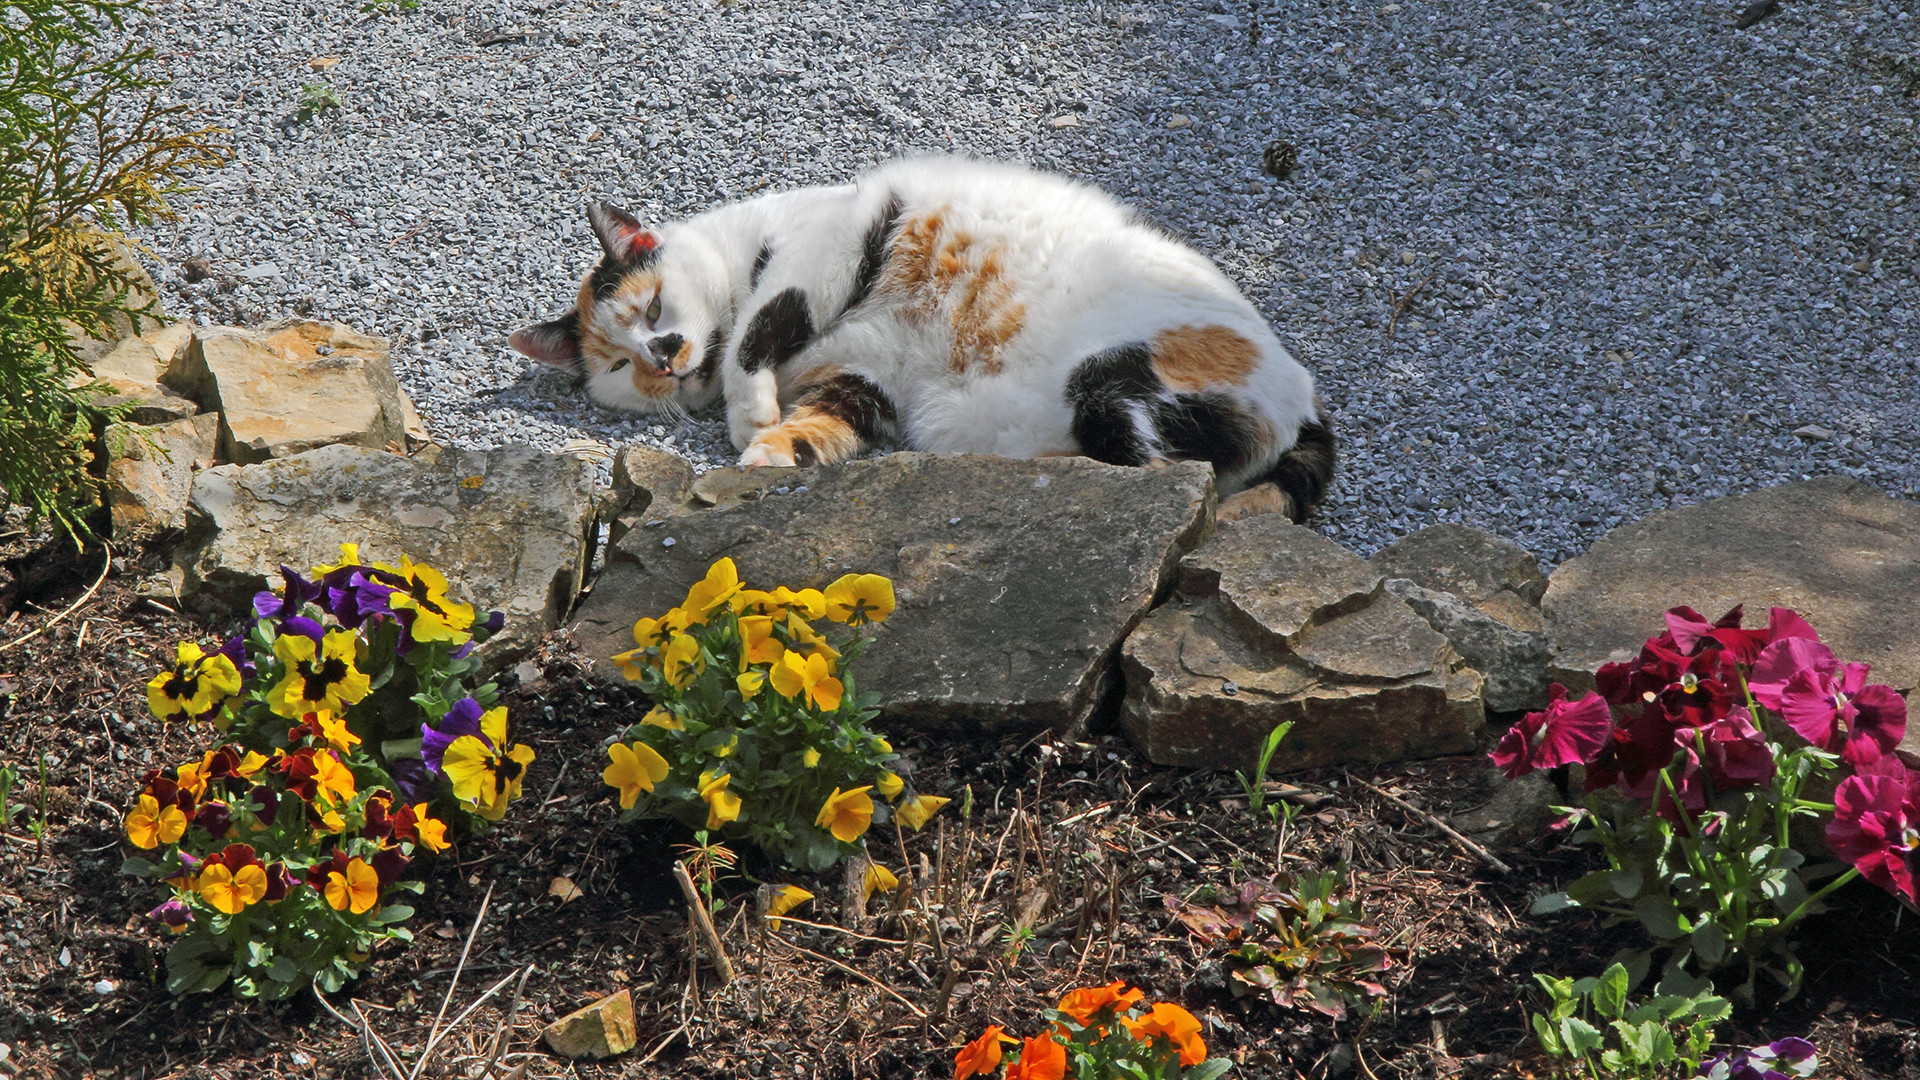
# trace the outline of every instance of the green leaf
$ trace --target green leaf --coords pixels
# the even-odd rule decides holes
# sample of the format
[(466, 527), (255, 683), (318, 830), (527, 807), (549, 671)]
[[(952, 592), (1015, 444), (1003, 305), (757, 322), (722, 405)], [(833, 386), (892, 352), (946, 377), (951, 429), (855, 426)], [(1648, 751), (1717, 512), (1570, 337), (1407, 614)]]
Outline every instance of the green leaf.
[(156, 864), (146, 859), (138, 857), (128, 857), (121, 865), (120, 872), (124, 875), (144, 877), (153, 877), (157, 871)]
[(1581, 906), (1565, 892), (1558, 892), (1545, 895), (1537, 899), (1530, 905), (1529, 914), (1536, 915), (1543, 915)]
[(1608, 882), (1614, 893), (1624, 900), (1633, 900), (1641, 891), (1644, 881), (1643, 871), (1636, 865), (1630, 865), (1608, 873)]
[(1601, 1031), (1578, 1017), (1568, 1017), (1560, 1022), (1559, 1033), (1563, 1042), (1572, 1056), (1583, 1056), (1600, 1047), (1604, 1041)]
[(390, 904), (380, 909), (374, 917), (373, 922), (380, 925), (402, 922), (412, 917), (416, 913), (413, 907), (403, 904)]
[(207, 974), (208, 968), (197, 960), (187, 960), (180, 963), (169, 962), (168, 967), (167, 989), (176, 996), (181, 996), (191, 992), (191, 988)]
[(1532, 1017), (1532, 1024), (1538, 1040), (1544, 1052), (1555, 1057), (1566, 1056), (1561, 1043), (1547, 1017), (1536, 1012)]
[(1654, 1031), (1664, 1031), (1657, 1023), (1650, 1021), (1639, 1024), (1629, 1024), (1616, 1020), (1611, 1025), (1627, 1058), (1635, 1064), (1649, 1064), (1654, 1062)]
[(1694, 953), (1707, 969), (1717, 967), (1727, 955), (1728, 935), (1726, 930), (1719, 922), (1707, 917), (1695, 928), (1690, 937)]
[(1574, 902), (1582, 906), (1594, 907), (1613, 899), (1615, 895), (1611, 884), (1611, 871), (1602, 870), (1590, 873), (1577, 880), (1567, 888), (1566, 893)]
[(1641, 896), (1634, 904), (1634, 914), (1653, 936), (1664, 941), (1680, 937), (1684, 934), (1680, 925), (1680, 914), (1670, 899), (1664, 896), (1649, 893)]
[(284, 956), (276, 956), (268, 967), (267, 974), (271, 980), (282, 983), (291, 982), (299, 973), (299, 965), (292, 960)]
[(1604, 1018), (1615, 1019), (1621, 1016), (1628, 988), (1628, 973), (1624, 965), (1615, 963), (1604, 972), (1592, 996), (1594, 1007)]
[(1214, 1080), (1231, 1070), (1233, 1062), (1226, 1058), (1212, 1058), (1188, 1069), (1182, 1075), (1182, 1080)]

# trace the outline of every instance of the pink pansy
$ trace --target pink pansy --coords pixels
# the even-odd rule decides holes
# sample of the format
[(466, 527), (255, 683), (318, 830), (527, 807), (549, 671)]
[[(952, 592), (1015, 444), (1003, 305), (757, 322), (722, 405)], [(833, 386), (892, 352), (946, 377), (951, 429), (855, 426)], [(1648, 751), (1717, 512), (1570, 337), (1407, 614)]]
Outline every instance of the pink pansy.
[[(1762, 785), (1771, 782), (1776, 770), (1774, 758), (1768, 742), (1743, 713), (1735, 712), (1699, 731), (1700, 749), (1715, 787), (1722, 790)], [(1694, 736), (1683, 731), (1679, 736), (1690, 741)]]
[(1707, 646), (1717, 646), (1729, 649), (1738, 656), (1749, 651), (1756, 655), (1765, 638), (1764, 631), (1742, 631), (1743, 605), (1737, 605), (1711, 625), (1694, 609), (1684, 606), (1669, 609), (1663, 616), (1675, 645), (1681, 653), (1691, 656)]
[(1576, 763), (1590, 763), (1596, 758), (1611, 733), (1611, 717), (1606, 701), (1596, 693), (1590, 693), (1577, 702), (1568, 703), (1566, 687), (1554, 682), (1550, 688), (1550, 701), (1545, 711), (1528, 713), (1505, 734), (1490, 756), (1509, 778), (1516, 778), (1532, 771)]
[(1868, 664), (1850, 663), (1836, 673), (1803, 668), (1790, 679), (1780, 693), (1780, 713), (1795, 731), (1816, 747), (1839, 754), (1857, 768), (1874, 763), (1898, 745), (1906, 730), (1906, 702), (1886, 685), (1866, 685)]
[(1817, 640), (1801, 637), (1788, 637), (1769, 645), (1760, 653), (1748, 677), (1748, 687), (1756, 701), (1777, 713), (1781, 711), (1781, 693), (1792, 678), (1804, 669), (1830, 675), (1839, 668), (1839, 662), (1830, 648)]
[(1835, 812), (1826, 829), (1826, 840), (1834, 852), (1857, 868), (1862, 876), (1913, 905), (1917, 900), (1913, 866), (1916, 850), (1920, 848), (1920, 775), (1912, 773), (1891, 753), (1840, 783), (1834, 794)]

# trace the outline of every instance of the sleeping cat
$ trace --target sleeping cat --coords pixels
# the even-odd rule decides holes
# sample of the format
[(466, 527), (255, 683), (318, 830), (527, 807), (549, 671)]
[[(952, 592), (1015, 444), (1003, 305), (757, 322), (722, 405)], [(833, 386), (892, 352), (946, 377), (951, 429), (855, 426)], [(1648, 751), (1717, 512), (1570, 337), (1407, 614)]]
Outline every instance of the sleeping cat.
[(1202, 459), (1215, 465), (1223, 518), (1276, 511), (1301, 521), (1324, 493), (1334, 466), (1334, 441), (1318, 410), (1311, 376), (1281, 345), (1256, 310), (1207, 259), (1159, 231), (1100, 191), (1053, 175), (967, 159), (927, 158), (888, 163), (843, 186), (800, 189), (732, 204), (650, 231), (625, 212), (597, 203), (588, 213), (604, 254), (564, 316), (513, 333), (509, 344), (528, 357), (581, 374), (594, 401), (648, 413), (698, 408), (723, 393), (731, 435), (745, 465), (805, 465), (846, 460), (874, 442), (902, 441), (915, 449), (1022, 457), (1080, 455), (1127, 466)]

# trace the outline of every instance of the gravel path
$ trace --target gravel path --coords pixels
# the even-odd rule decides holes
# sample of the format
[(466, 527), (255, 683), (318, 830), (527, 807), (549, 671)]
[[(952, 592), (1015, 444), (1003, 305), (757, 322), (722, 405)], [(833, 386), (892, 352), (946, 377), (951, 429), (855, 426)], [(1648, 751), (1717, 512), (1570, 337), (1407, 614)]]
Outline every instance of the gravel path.
[[(417, 8), (310, 0), (158, 0), (137, 30), (162, 53), (176, 93), (231, 129), (241, 157), (181, 202), (182, 220), (148, 232), (170, 310), (217, 322), (310, 313), (395, 339), (397, 368), (437, 437), (461, 445), (651, 438), (706, 464), (731, 460), (718, 421), (668, 425), (601, 410), (505, 348), (508, 331), (561, 310), (594, 253), (582, 206), (601, 195), (657, 219), (779, 187), (836, 180), (900, 152), (950, 150), (1017, 159), (1099, 182), (1220, 261), (1316, 372), (1343, 441), (1342, 474), (1321, 527), (1363, 553), (1435, 520), (1462, 520), (1516, 539), (1553, 564), (1580, 552), (1606, 528), (1667, 506), (1838, 471), (1912, 498), (1920, 487), (1919, 4), (1786, 1), (1780, 14), (1735, 31), (1732, 0), (1610, 0), (1604, 3), (1103, 2), (1076, 0), (740, 0), (421, 0)], [(1286, 183), (1262, 173), (1262, 151), (1276, 138), (1298, 147), (1298, 170)], [(305, 87), (331, 86), (340, 108), (301, 118)], [(181, 264), (206, 257), (216, 277), (189, 285)]]

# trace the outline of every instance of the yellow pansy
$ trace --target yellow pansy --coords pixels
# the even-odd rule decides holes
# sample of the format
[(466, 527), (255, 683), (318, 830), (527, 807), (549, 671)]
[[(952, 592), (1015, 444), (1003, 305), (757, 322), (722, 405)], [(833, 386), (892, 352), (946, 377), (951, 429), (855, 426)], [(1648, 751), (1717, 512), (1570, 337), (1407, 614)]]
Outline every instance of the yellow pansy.
[(154, 714), (162, 719), (176, 715), (198, 717), (210, 711), (227, 697), (240, 692), (241, 676), (230, 658), (220, 653), (207, 654), (196, 644), (182, 641), (177, 648), (175, 665), (153, 677), (146, 686), (148, 702)]
[(750, 664), (770, 664), (778, 662), (786, 650), (785, 645), (773, 635), (774, 617), (762, 615), (749, 615), (738, 618), (742, 645), (741, 666), (743, 670)]
[(357, 635), (348, 630), (334, 629), (327, 632), (320, 644), (303, 634), (283, 633), (273, 641), (275, 654), (286, 666), (286, 676), (268, 694), (268, 703), (274, 714), (297, 721), (310, 712), (326, 711), (337, 714), (366, 697), (370, 690), (370, 678), (355, 667)]
[(842, 656), (823, 636), (797, 614), (789, 613), (785, 627), (789, 637), (788, 651), (797, 652), (805, 656), (818, 655), (837, 661)]
[(610, 659), (619, 669), (623, 677), (631, 681), (637, 681), (643, 678), (648, 666), (654, 658), (647, 655), (646, 648), (637, 648), (623, 652), (614, 654)]
[(421, 802), (413, 807), (415, 818), (415, 832), (423, 846), (435, 853), (445, 850), (450, 846), (445, 837), (447, 826), (445, 822), (427, 815), (427, 805)]
[(795, 591), (782, 586), (776, 589), (773, 595), (775, 603), (785, 610), (794, 612), (809, 620), (821, 618), (826, 614), (827, 604), (824, 594), (818, 589), (807, 588)]
[(642, 618), (635, 622), (633, 633), (637, 645), (642, 649), (664, 647), (675, 634), (685, 631), (693, 622), (688, 612), (676, 607), (659, 618)]
[(851, 844), (870, 827), (874, 806), (868, 793), (871, 789), (870, 785), (843, 792), (837, 787), (823, 804), (816, 818), (815, 825), (827, 829), (840, 841)]
[(904, 788), (904, 780), (892, 771), (883, 771), (874, 786), (881, 795), (890, 800), (896, 798)]
[(351, 747), (359, 744), (363, 741), (347, 728), (343, 718), (337, 717), (323, 710), (312, 714), (312, 721), (318, 733), (334, 750), (343, 753), (349, 752)]
[(705, 669), (705, 659), (697, 640), (687, 634), (676, 634), (669, 642), (663, 654), (663, 670), (670, 685), (677, 689), (684, 689)]
[(323, 801), (335, 801), (343, 803), (352, 799), (356, 792), (355, 780), (350, 770), (331, 751), (319, 750), (313, 754), (314, 777)]
[(177, 806), (172, 804), (162, 807), (153, 795), (142, 794), (124, 820), (125, 829), (129, 840), (138, 847), (146, 849), (176, 842), (185, 833), (188, 823), (186, 816)]
[(470, 734), (452, 741), (442, 756), (441, 769), (449, 778), (455, 797), (474, 806), (476, 812), (485, 820), (496, 821), (503, 817), (509, 802), (520, 795), (526, 767), (535, 759), (535, 751), (523, 744), (513, 746), (503, 754), (494, 748), (505, 742), (503, 734), (496, 743)]
[(653, 726), (672, 731), (685, 730), (685, 723), (674, 714), (663, 706), (656, 705), (645, 714), (640, 722), (644, 725)]
[(691, 587), (682, 606), (694, 623), (703, 623), (715, 609), (728, 602), (743, 589), (733, 559), (723, 557), (711, 566), (705, 578)]
[(378, 903), (379, 887), (378, 874), (369, 864), (355, 856), (346, 865), (344, 874), (338, 871), (329, 871), (323, 892), (328, 904), (336, 910), (349, 910), (354, 914), (364, 914)]
[(603, 782), (619, 790), (621, 809), (631, 809), (641, 792), (651, 792), (655, 785), (666, 778), (670, 770), (668, 762), (653, 748), (642, 742), (629, 744), (615, 743), (609, 749), (610, 763), (602, 772)]
[(724, 758), (732, 755), (738, 747), (739, 737), (736, 733), (730, 735), (727, 742), (713, 748), (711, 752), (716, 757)]
[(341, 557), (340, 562), (334, 565), (317, 565), (312, 568), (312, 573), (314, 577), (318, 578), (343, 568), (363, 565), (360, 560), (357, 543), (341, 543), (340, 547)]
[(810, 746), (805, 748), (802, 755), (802, 761), (805, 768), (812, 768), (816, 767), (821, 759), (820, 751)]
[(223, 863), (209, 862), (202, 871), (196, 883), (196, 891), (212, 906), (225, 914), (234, 915), (265, 897), (268, 884), (264, 868), (257, 863), (244, 864), (236, 874)]
[(896, 821), (917, 831), (921, 829), (931, 817), (951, 801), (949, 798), (924, 795), (917, 795), (902, 802), (895, 808), (894, 815)]
[(837, 710), (841, 704), (843, 689), (841, 682), (831, 674), (833, 665), (826, 657), (818, 654), (803, 658), (797, 653), (788, 652), (772, 669), (769, 678), (775, 690), (787, 698), (794, 698), (804, 695), (807, 702), (826, 712)]
[(872, 574), (847, 574), (829, 585), (825, 591), (826, 617), (834, 621), (856, 626), (871, 622), (883, 622), (895, 609), (895, 595), (891, 581), (883, 576)]
[(698, 791), (709, 806), (709, 813), (705, 827), (710, 831), (739, 818), (742, 800), (727, 789), (732, 775), (709, 770), (700, 773)]
[(766, 675), (757, 671), (746, 671), (737, 676), (735, 681), (743, 701), (752, 701), (764, 684)]
[(884, 867), (876, 863), (870, 863), (863, 879), (863, 889), (865, 898), (870, 899), (876, 891), (891, 895), (899, 886), (898, 878)]
[(393, 590), (388, 600), (391, 610), (412, 611), (414, 615), (409, 632), (413, 640), (457, 644), (466, 642), (471, 636), (474, 611), (470, 605), (451, 600), (446, 595), (447, 582), (443, 575), (428, 565), (413, 562), (403, 553), (398, 573), (406, 582)]
[(814, 899), (814, 894), (802, 888), (792, 885), (782, 885), (772, 891), (771, 898), (767, 903), (765, 915), (769, 924), (773, 929), (778, 930), (781, 924), (780, 917), (801, 904)]

